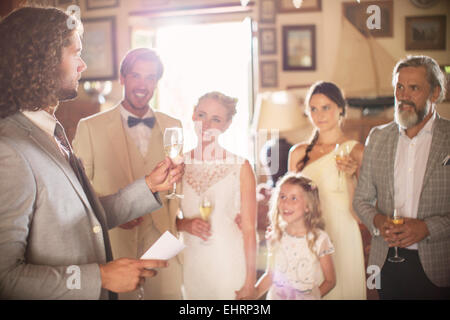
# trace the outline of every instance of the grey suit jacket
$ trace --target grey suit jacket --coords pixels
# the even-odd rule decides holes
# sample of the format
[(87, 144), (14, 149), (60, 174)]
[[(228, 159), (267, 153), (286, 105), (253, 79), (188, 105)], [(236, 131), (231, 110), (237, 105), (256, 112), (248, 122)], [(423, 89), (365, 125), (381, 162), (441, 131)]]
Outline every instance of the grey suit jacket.
[[(420, 197), (417, 218), (424, 221), (428, 228), (430, 235), (418, 243), (418, 253), (426, 275), (437, 286), (450, 286), (450, 166), (444, 166), (443, 161), (450, 152), (450, 121), (441, 118), (436, 114), (435, 125)], [(372, 233), (372, 239), (369, 265), (378, 265), (381, 269), (387, 257), (388, 246), (382, 237), (373, 235), (374, 226), (373, 219), (377, 213), (390, 214), (394, 209), (394, 164), (399, 133), (397, 124), (393, 122), (389, 124), (373, 128), (367, 139), (358, 184), (354, 195), (353, 206), (357, 214)]]
[[(101, 288), (101, 281), (99, 263), (105, 263), (111, 259), (111, 252), (107, 230), (116, 226), (160, 208), (161, 204), (158, 196), (153, 195), (143, 179), (121, 190), (116, 194), (99, 199), (90, 185), (79, 162), (79, 170), (85, 183), (85, 190), (76, 176), (73, 169), (49, 136), (19, 112), (0, 121), (0, 298), (7, 299), (96, 299), (108, 297), (107, 291)], [(78, 273), (79, 287), (73, 284)]]

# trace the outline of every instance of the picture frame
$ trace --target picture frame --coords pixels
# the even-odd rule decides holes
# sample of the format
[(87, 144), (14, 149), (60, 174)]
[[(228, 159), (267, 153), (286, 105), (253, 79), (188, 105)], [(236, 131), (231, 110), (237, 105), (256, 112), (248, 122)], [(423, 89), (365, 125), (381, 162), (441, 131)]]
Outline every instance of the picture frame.
[[(353, 24), (364, 36), (381, 37), (393, 37), (393, 18), (394, 14), (393, 9), (393, 0), (380, 0), (376, 1), (365, 1), (360, 3), (354, 2), (342, 2), (343, 17), (347, 18), (349, 22)], [(369, 29), (367, 26), (367, 19), (372, 15), (367, 12), (367, 8), (372, 5), (375, 5), (380, 8), (380, 29)]]
[(260, 64), (260, 72), (261, 88), (271, 88), (278, 87), (278, 66), (277, 61), (261, 61)]
[(259, 31), (259, 40), (260, 54), (276, 54), (277, 50), (277, 45), (276, 28), (261, 28)]
[(79, 0), (54, 0), (53, 3), (54, 6), (60, 8), (66, 8), (71, 5), (78, 5), (79, 7)]
[(415, 16), (405, 17), (405, 50), (446, 50), (446, 15), (433, 15), (431, 16)]
[(276, 5), (275, 0), (260, 0), (259, 3), (259, 22), (262, 23), (275, 23), (276, 17)]
[(296, 8), (294, 5), (292, 0), (278, 0), (277, 3), (277, 9), (278, 13), (291, 13), (308, 12), (321, 11), (322, 7), (321, 0), (303, 0), (303, 2), (300, 8)]
[(283, 70), (288, 71), (311, 71), (316, 69), (316, 32), (315, 25), (291, 25), (287, 26), (283, 26), (282, 31), (283, 37), (282, 41), (283, 53)]
[(119, 0), (86, 0), (86, 9), (88, 10), (92, 10), (101, 9), (118, 7), (119, 5)]
[(116, 19), (113, 15), (109, 17), (105, 17), (82, 19), (82, 21), (84, 28), (84, 32), (82, 40), (83, 44), (82, 59), (84, 60), (88, 67), (82, 74), (81, 81), (104, 81), (117, 79), (117, 70), (116, 27)]

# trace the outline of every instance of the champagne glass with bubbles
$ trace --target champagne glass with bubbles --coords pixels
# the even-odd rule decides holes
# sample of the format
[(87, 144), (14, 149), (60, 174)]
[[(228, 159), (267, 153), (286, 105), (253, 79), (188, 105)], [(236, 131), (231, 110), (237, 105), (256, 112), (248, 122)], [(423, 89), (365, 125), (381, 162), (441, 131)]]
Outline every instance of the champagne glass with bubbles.
[[(209, 221), (211, 213), (212, 213), (213, 209), (213, 205), (211, 200), (205, 195), (204, 195), (201, 197), (199, 209), (201, 218), (205, 221)], [(202, 244), (206, 245), (208, 244), (208, 240), (204, 241), (202, 241)]]
[[(335, 151), (335, 160), (342, 160), (350, 154), (350, 150), (349, 145), (336, 144)], [(338, 169), (338, 183), (337, 187), (336, 192), (341, 192), (343, 191), (342, 187), (343, 183), (343, 174), (340, 169), (339, 171)]]
[[(164, 134), (164, 146), (165, 154), (172, 159), (172, 160), (176, 165), (182, 162), (182, 155), (181, 155), (183, 144), (183, 133), (181, 128), (177, 127), (173, 127), (171, 128), (166, 128)], [(174, 183), (172, 193), (165, 196), (170, 199), (179, 198), (183, 198), (184, 196), (176, 193), (176, 183)]]
[[(394, 211), (392, 217), (390, 217), (390, 221), (395, 225), (401, 225), (404, 223), (404, 219), (400, 214), (399, 209), (394, 209)], [(398, 255), (398, 248), (396, 245), (394, 248), (395, 252), (395, 254), (393, 257), (389, 257), (388, 260), (389, 262), (398, 263), (406, 261), (404, 260), (406, 259)]]

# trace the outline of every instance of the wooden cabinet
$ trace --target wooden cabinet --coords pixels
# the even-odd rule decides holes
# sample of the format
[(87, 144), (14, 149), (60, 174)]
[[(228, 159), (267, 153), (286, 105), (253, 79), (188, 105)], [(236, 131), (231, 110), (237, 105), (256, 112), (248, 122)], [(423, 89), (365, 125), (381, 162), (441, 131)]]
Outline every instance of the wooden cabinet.
[(359, 119), (346, 119), (344, 123), (343, 128), (344, 133), (353, 139), (357, 140), (364, 144), (367, 137), (370, 131), (373, 127), (391, 122), (393, 120), (388, 118), (384, 117), (367, 116)]

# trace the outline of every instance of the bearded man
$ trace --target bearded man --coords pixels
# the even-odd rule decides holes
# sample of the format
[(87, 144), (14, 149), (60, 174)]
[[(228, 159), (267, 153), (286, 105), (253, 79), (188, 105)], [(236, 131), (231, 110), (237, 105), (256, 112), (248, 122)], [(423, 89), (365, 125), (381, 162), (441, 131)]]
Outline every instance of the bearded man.
[[(436, 110), (436, 104), (442, 101), (445, 94), (445, 78), (436, 61), (426, 56), (410, 56), (396, 64), (393, 73), (393, 83), (395, 94), (395, 121), (385, 125), (373, 128), (367, 140), (360, 174), (353, 202), (354, 210), (372, 233), (372, 240), (369, 264), (379, 266), (381, 281), (378, 291), (381, 299), (448, 299), (450, 295), (450, 169), (448, 158), (450, 151), (450, 121), (441, 118)], [(395, 208), (403, 218), (404, 223), (395, 225), (391, 220)], [(389, 258), (395, 255), (394, 247), (398, 247), (398, 256), (404, 258), (396, 262)]]

